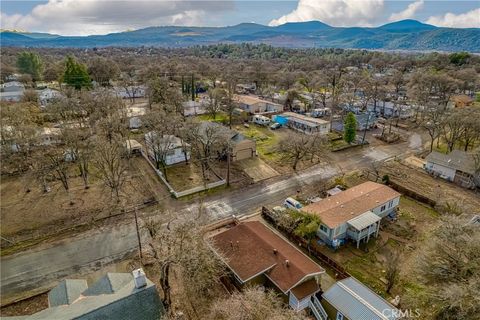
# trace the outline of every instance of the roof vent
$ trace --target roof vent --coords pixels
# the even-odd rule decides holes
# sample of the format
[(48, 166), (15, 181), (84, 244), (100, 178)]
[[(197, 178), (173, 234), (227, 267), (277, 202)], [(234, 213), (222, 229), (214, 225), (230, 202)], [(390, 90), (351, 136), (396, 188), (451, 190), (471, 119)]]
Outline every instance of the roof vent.
[(285, 260), (285, 263), (286, 267), (289, 267), (289, 260)]
[(138, 268), (140, 269), (137, 269), (132, 272), (134, 280), (135, 286), (138, 289), (146, 286), (146, 277), (144, 272), (142, 268)]
[(278, 250), (277, 249), (273, 249), (273, 253), (276, 255), (278, 252)]
[(343, 204), (339, 206), (342, 208), (345, 206)]

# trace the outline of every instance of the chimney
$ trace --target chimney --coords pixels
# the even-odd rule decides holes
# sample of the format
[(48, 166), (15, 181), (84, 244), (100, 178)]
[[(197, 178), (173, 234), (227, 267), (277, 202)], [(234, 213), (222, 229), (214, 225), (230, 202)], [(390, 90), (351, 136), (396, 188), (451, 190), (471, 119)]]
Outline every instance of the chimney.
[(234, 247), (233, 241), (230, 241), (230, 245), (233, 251)]
[(278, 249), (273, 249), (273, 253), (276, 255), (278, 251), (276, 250)]
[(134, 280), (135, 286), (138, 290), (139, 289), (146, 286), (146, 277), (144, 272), (142, 268), (138, 268), (140, 269), (137, 269), (132, 272)]
[(289, 260), (285, 260), (285, 263), (286, 267), (289, 267)]

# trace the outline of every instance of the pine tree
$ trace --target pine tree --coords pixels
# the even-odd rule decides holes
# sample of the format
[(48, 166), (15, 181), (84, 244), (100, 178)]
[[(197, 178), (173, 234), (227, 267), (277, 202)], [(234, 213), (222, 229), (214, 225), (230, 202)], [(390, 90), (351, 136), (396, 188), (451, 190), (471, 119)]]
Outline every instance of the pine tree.
[(85, 65), (76, 61), (73, 56), (67, 56), (65, 63), (65, 69), (63, 77), (63, 82), (70, 86), (75, 88), (77, 90), (84, 88), (91, 88), (91, 81), (89, 76)]
[(344, 141), (350, 144), (355, 140), (356, 134), (357, 122), (355, 116), (352, 112), (349, 112), (346, 117), (344, 123)]
[(32, 79), (34, 82), (41, 79), (41, 75), (43, 70), (43, 64), (41, 59), (39, 55), (33, 52), (24, 51), (18, 56), (17, 61), (17, 66), (19, 70), (22, 74), (27, 74), (31, 75)]

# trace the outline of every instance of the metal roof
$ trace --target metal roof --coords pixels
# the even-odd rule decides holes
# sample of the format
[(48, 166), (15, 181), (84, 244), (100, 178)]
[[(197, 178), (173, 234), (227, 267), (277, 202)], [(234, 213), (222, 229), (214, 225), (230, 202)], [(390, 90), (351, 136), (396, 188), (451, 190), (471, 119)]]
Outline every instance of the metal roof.
[(474, 159), (472, 155), (460, 150), (453, 150), (450, 154), (445, 154), (433, 151), (426, 157), (426, 161), (429, 162), (444, 166), (445, 167), (461, 171), (470, 174), (475, 174), (475, 166)]
[(322, 295), (323, 298), (348, 319), (363, 320), (392, 320), (400, 318), (395, 313), (396, 308), (389, 303), (366, 286), (353, 277), (350, 277), (337, 282)]
[(371, 211), (368, 211), (346, 222), (349, 223), (347, 224), (359, 231), (360, 231), (377, 222), (382, 219), (380, 217), (375, 214)]

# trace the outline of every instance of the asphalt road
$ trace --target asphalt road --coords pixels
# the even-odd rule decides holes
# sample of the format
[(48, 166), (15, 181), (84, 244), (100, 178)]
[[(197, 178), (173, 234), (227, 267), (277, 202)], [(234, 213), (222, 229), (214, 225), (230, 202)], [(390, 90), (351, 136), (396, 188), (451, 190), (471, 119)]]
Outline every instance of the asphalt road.
[[(137, 250), (137, 242), (135, 230), (133, 223), (108, 226), (99, 230), (91, 230), (77, 236), (1, 258), (1, 283), (0, 288), (2, 305), (25, 295), (46, 290), (54, 286), (63, 278), (85, 274), (101, 269), (105, 265), (119, 261)], [(300, 186), (312, 184), (332, 177), (339, 173), (367, 167), (374, 161), (379, 161), (408, 152), (418, 145), (417, 141), (419, 137), (414, 136), (408, 141), (400, 144), (366, 147), (362, 149), (354, 149), (336, 154), (339, 159), (333, 159), (332, 164), (326, 165), (317, 165), (299, 173), (288, 176), (276, 177), (253, 185), (249, 187), (206, 198), (202, 205), (214, 221), (234, 214), (238, 216), (245, 215), (255, 212), (263, 205), (281, 204), (285, 198), (296, 193)], [(195, 212), (199, 205), (195, 203), (185, 203), (176, 213), (188, 214)]]

